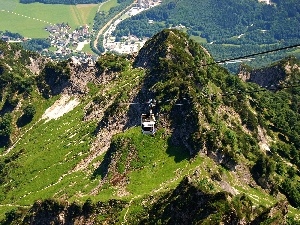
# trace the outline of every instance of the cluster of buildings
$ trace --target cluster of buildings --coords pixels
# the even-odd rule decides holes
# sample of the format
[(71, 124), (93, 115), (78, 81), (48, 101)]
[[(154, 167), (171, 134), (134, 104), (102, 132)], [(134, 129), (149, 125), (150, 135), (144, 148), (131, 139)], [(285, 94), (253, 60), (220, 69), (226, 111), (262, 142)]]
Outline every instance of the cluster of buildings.
[[(95, 61), (97, 57), (88, 54), (82, 51), (84, 45), (89, 44), (91, 36), (88, 25), (81, 26), (73, 31), (72, 31), (70, 26), (66, 22), (61, 24), (50, 24), (44, 29), (50, 33), (48, 39), (51, 44), (51, 49), (44, 49), (42, 53), (45, 56), (50, 57), (54, 59), (65, 59), (71, 57), (79, 61), (83, 62), (88, 61)], [(143, 11), (151, 8), (161, 4), (162, 0), (138, 0), (129, 10), (112, 24), (109, 27), (104, 34), (103, 46), (105, 51), (109, 51), (124, 54), (138, 52), (143, 45), (144, 45), (148, 38), (143, 39), (141, 40), (134, 36), (130, 35), (122, 37), (121, 41), (117, 41), (116, 38), (112, 34), (118, 24), (123, 20), (130, 17), (142, 12)], [(1, 39), (5, 41), (16, 42), (16, 41), (21, 42), (25, 40), (12, 40), (12, 38), (8, 36), (2, 35)], [(153, 23), (155, 21), (149, 21), (149, 23)]]
[[(113, 31), (117, 28), (116, 27), (122, 20), (135, 15), (153, 7), (158, 6), (163, 1), (159, 0), (138, 0), (138, 2), (123, 15), (118, 19), (108, 28), (104, 34), (103, 45), (105, 51), (117, 52), (118, 53), (125, 54), (129, 54), (134, 52), (138, 52), (143, 45), (144, 45), (147, 40), (147, 38), (141, 40), (136, 37), (132, 35), (124, 36), (121, 39), (121, 41), (116, 40), (116, 37), (112, 35)], [(149, 23), (153, 23), (153, 21), (149, 21)]]
[(156, 6), (161, 3), (161, 0), (138, 0), (136, 7), (147, 9), (151, 8), (152, 7)]
[(71, 57), (81, 62), (87, 62), (96, 61), (97, 57), (89, 54), (82, 52), (83, 46), (90, 43), (91, 34), (89, 30), (89, 26), (87, 25), (81, 26), (73, 31), (71, 31), (71, 27), (65, 23), (61, 24), (57, 24), (48, 26), (44, 29), (50, 33), (48, 38), (51, 44), (51, 47), (55, 48), (54, 52), (48, 50), (44, 50), (43, 54), (52, 58), (59, 59), (63, 59)]
[(269, 5), (270, 4), (272, 4), (271, 0), (258, 0), (259, 2), (263, 2)]
[[(65, 23), (60, 24), (50, 25), (46, 27), (45, 26), (45, 30), (49, 32), (48, 40), (50, 41), (51, 45), (51, 49), (45, 49), (40, 53), (43, 55), (50, 58), (59, 60), (60, 59), (67, 59), (71, 57), (83, 63), (88, 62), (94, 62), (97, 60), (97, 56), (88, 54), (82, 51), (84, 45), (89, 44), (91, 35), (89, 31), (89, 26), (85, 25), (78, 28), (71, 32), (71, 27)], [(0, 40), (7, 42), (23, 42), (28, 40), (28, 38), (23, 38), (21, 35), (12, 33), (0, 33)]]
[(46, 30), (50, 33), (48, 38), (51, 44), (51, 46), (56, 48), (55, 54), (59, 55), (64, 54), (69, 54), (74, 52), (81, 51), (85, 44), (88, 44), (90, 41), (91, 34), (90, 34), (88, 25), (81, 26), (73, 31), (71, 31), (71, 27), (67, 24), (63, 23), (61, 24), (57, 24), (48, 26), (44, 29)]

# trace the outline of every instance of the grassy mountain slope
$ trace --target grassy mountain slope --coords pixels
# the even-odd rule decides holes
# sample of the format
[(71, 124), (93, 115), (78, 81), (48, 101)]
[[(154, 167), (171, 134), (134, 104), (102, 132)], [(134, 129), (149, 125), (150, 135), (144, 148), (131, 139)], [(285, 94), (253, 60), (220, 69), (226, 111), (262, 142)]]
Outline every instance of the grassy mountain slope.
[[(206, 65), (214, 61), (206, 50), (178, 30), (164, 30), (149, 40), (136, 57), (108, 55), (101, 56), (95, 66), (68, 61), (60, 63), (40, 62), (40, 73), (34, 74), (29, 70), (28, 75), (33, 81), (31, 90), (26, 96), (15, 93), (22, 104), (7, 111), (11, 118), (11, 130), (7, 147), (3, 146), (0, 158), (0, 200), (0, 213), (3, 224), (88, 224), (93, 222), (97, 224), (147, 224), (168, 223), (188, 224), (235, 223), (254, 224), (263, 221), (267, 224), (283, 224), (297, 219), (299, 215), (299, 192), (297, 184), (299, 180), (299, 136), (298, 87), (283, 89), (276, 92), (267, 91), (253, 92), (262, 88), (258, 85), (244, 82), (216, 64)], [(143, 135), (140, 130), (140, 114), (148, 111), (144, 103), (151, 98), (157, 100), (156, 113), (158, 130), (155, 136)], [(286, 78), (293, 83), (299, 81), (299, 62), (293, 59), (280, 62), (291, 66)], [(24, 126), (17, 126), (17, 119), (24, 114), (22, 107), (33, 105), (36, 111)], [(11, 62), (6, 61), (1, 76), (7, 72)], [(2, 111), (8, 109), (3, 102), (8, 98), (2, 99)], [(6, 94), (9, 87), (8, 83), (2, 90)], [(29, 63), (29, 58), (23, 66)]]

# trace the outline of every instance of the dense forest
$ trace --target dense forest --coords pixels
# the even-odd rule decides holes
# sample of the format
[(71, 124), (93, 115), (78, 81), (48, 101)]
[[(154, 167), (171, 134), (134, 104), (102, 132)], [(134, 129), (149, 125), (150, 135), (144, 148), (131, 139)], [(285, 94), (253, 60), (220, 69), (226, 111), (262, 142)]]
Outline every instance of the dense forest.
[(22, 43), (22, 46), (26, 49), (32, 51), (41, 52), (45, 49), (48, 49), (51, 45), (50, 41), (47, 39), (38, 38), (34, 39), (28, 40)]
[[(48, 39), (42, 38), (32, 38), (34, 39), (29, 39), (20, 43), (24, 49), (32, 51), (32, 52), (36, 52), (41, 53), (44, 49), (48, 49), (51, 45), (50, 41)], [(10, 39), (15, 40), (20, 40), (25, 38), (20, 34), (7, 31), (3, 32), (4, 31), (0, 31), (0, 35), (4, 36), (8, 36)]]
[[(269, 5), (253, 0), (246, 1), (234, 0), (225, 1), (211, 0), (198, 1), (194, 0), (190, 1), (169, 0), (162, 2), (161, 6), (146, 11), (120, 23), (115, 33), (117, 36), (127, 35), (128, 31), (136, 36), (141, 37), (157, 33), (161, 28), (158, 24), (164, 24), (165, 27), (184, 25), (190, 34), (204, 38), (209, 42), (235, 44), (248, 44), (253, 43), (258, 44), (266, 44), (275, 43), (279, 41), (291, 41), (298, 42), (300, 35), (299, 25), (300, 23), (300, 5), (293, 0), (284, 1), (280, 0), (274, 1), (276, 4)], [(148, 19), (157, 22), (153, 24), (148, 23)]]
[[(284, 46), (299, 44), (300, 34), (300, 4), (293, 0), (275, 0), (270, 6), (264, 3), (260, 3), (256, 0), (236, 0), (220, 1), (216, 0), (190, 1), (168, 0), (163, 2), (160, 6), (150, 9), (121, 22), (117, 27), (114, 33), (118, 41), (123, 36), (127, 36), (129, 33), (140, 38), (146, 37), (150, 37), (164, 28), (177, 27), (187, 32), (192, 38), (201, 43), (209, 50), (216, 60), (220, 60), (228, 58), (232, 58), (278, 48)], [(251, 62), (251, 66), (263, 66), (287, 56), (287, 52), (277, 52), (268, 56), (257, 57), (257, 61)], [(237, 72), (237, 67), (231, 64), (228, 68), (233, 72)], [(148, 22), (153, 19), (153, 23)], [(293, 52), (290, 54), (298, 54)]]
[(20, 0), (20, 3), (24, 3), (25, 4), (37, 2), (48, 4), (66, 4), (70, 5), (81, 4), (87, 4), (103, 2), (103, 0)]

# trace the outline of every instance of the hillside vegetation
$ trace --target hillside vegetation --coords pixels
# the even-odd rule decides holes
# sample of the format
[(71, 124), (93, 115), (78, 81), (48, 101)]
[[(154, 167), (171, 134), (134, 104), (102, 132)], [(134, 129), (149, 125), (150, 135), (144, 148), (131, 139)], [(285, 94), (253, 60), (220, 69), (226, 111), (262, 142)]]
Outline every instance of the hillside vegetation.
[[(119, 39), (130, 34), (135, 35), (140, 38), (146, 37), (150, 37), (164, 28), (177, 27), (187, 32), (191, 37), (205, 46), (216, 59), (220, 60), (242, 56), (290, 45), (299, 44), (300, 33), (298, 28), (300, 24), (299, 7), (298, 1), (290, 0), (276, 0), (270, 5), (254, 0), (229, 0), (225, 1), (215, 0), (165, 0), (161, 5), (148, 10), (123, 21), (118, 25), (114, 33)], [(250, 65), (259, 67), (279, 60), (290, 53), (286, 51), (280, 51), (262, 57), (258, 56)], [(230, 65), (231, 71), (237, 72), (237, 65)], [(149, 24), (149, 20), (154, 21)]]
[[(0, 78), (5, 82), (2, 86), (0, 133), (5, 139), (1, 146), (0, 167), (0, 224), (220, 224), (299, 224), (300, 194), (299, 183), (300, 153), (299, 91), (300, 62), (292, 56), (258, 72), (246, 66), (240, 70), (242, 79), (231, 74), (224, 68), (216, 64), (207, 50), (178, 30), (163, 30), (152, 37), (136, 56), (107, 54), (100, 57), (95, 65), (77, 63), (70, 60), (57, 63), (43, 59), (17, 46), (1, 43)], [(146, 103), (150, 99), (156, 99), (157, 103), (153, 110), (157, 120), (157, 133), (153, 136), (141, 134), (140, 115), (148, 111)], [(263, 75), (275, 75), (264, 87), (242, 80), (264, 79)], [(280, 78), (276, 79), (276, 73), (278, 67)]]
[[(187, 28), (189, 33), (195, 36), (200, 36), (207, 39), (207, 42), (211, 42), (233, 44), (271, 44), (283, 40), (287, 42), (293, 41), (297, 42), (300, 34), (298, 29), (293, 29), (299, 26), (300, 20), (299, 13), (300, 9), (298, 4), (293, 0), (280, 0), (270, 1), (274, 4), (269, 5), (261, 3), (256, 0), (245, 0), (241, 1), (235, 0), (224, 1), (212, 0), (197, 1), (195, 0), (189, 1), (167, 0), (157, 7), (146, 11), (120, 23), (116, 32), (119, 36), (127, 35), (128, 33), (142, 37), (151, 30), (152, 35), (158, 31), (156, 28), (160, 29), (157, 24), (163, 23), (166, 27), (171, 26), (177, 26), (181, 24)], [(148, 23), (149, 19), (154, 20), (154, 24)], [(237, 37), (242, 34), (240, 38)]]

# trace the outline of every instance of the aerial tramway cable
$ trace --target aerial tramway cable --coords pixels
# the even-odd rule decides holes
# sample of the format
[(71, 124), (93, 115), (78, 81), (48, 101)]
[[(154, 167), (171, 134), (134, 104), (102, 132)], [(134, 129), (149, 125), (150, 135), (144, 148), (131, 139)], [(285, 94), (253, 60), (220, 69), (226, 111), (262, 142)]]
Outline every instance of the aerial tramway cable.
[[(241, 62), (253, 59), (252, 57), (260, 55), (267, 54), (274, 52), (280, 51), (293, 48), (300, 47), (300, 43), (295, 45), (287, 46), (257, 53), (255, 53), (239, 57), (228, 59), (221, 60), (210, 63), (201, 66), (208, 66), (218, 64), (223, 64), (228, 62), (239, 61)], [(224, 93), (212, 94), (205, 94), (201, 96), (212, 98), (218, 96), (224, 96), (235, 95), (244, 93), (248, 94), (268, 91), (268, 87), (271, 90), (279, 90), (291, 88), (296, 87), (300, 87), (300, 84), (296, 84), (298, 85), (289, 85), (285, 86), (281, 85), (259, 86), (265, 89), (262, 89), (249, 91), (249, 90), (244, 91), (240, 90), (233, 92), (227, 93), (229, 92)], [(131, 103), (121, 103), (124, 104), (134, 105), (136, 104), (140, 104), (142, 103), (133, 102)], [(174, 105), (184, 105), (184, 103), (178, 103)], [(146, 102), (142, 104), (149, 104), (149, 102)], [(300, 83), (298, 80), (297, 83)]]
[[(252, 58), (255, 56), (266, 54), (268, 54), (274, 52), (285, 50), (293, 48), (300, 47), (300, 44), (296, 44), (296, 45), (287, 46), (257, 53), (255, 53), (247, 55), (234, 58), (221, 60), (206, 64), (202, 65), (203, 66), (208, 66), (218, 64), (233, 63), (238, 62), (249, 61), (256, 58)], [(261, 86), (261, 88), (266, 88), (252, 91), (243, 91), (239, 90), (235, 92), (220, 94), (204, 95), (204, 97), (209, 97), (224, 96), (240, 94), (243, 92), (249, 94), (257, 92), (263, 92), (268, 90), (268, 88), (271, 90), (280, 90), (295, 87), (299, 87), (300, 85), (289, 85), (285, 86), (279, 85), (272, 85), (268, 86)], [(296, 82), (299, 83), (300, 83), (300, 81)]]
[(252, 57), (260, 55), (267, 54), (274, 52), (285, 50), (293, 48), (300, 47), (300, 44), (296, 44), (296, 45), (287, 46), (280, 48), (276, 48), (272, 50), (262, 51), (264, 52), (255, 53), (239, 57), (228, 59), (221, 60), (206, 64), (202, 65), (203, 66), (207, 66), (217, 64), (222, 64), (234, 62), (240, 62), (255, 59)]

